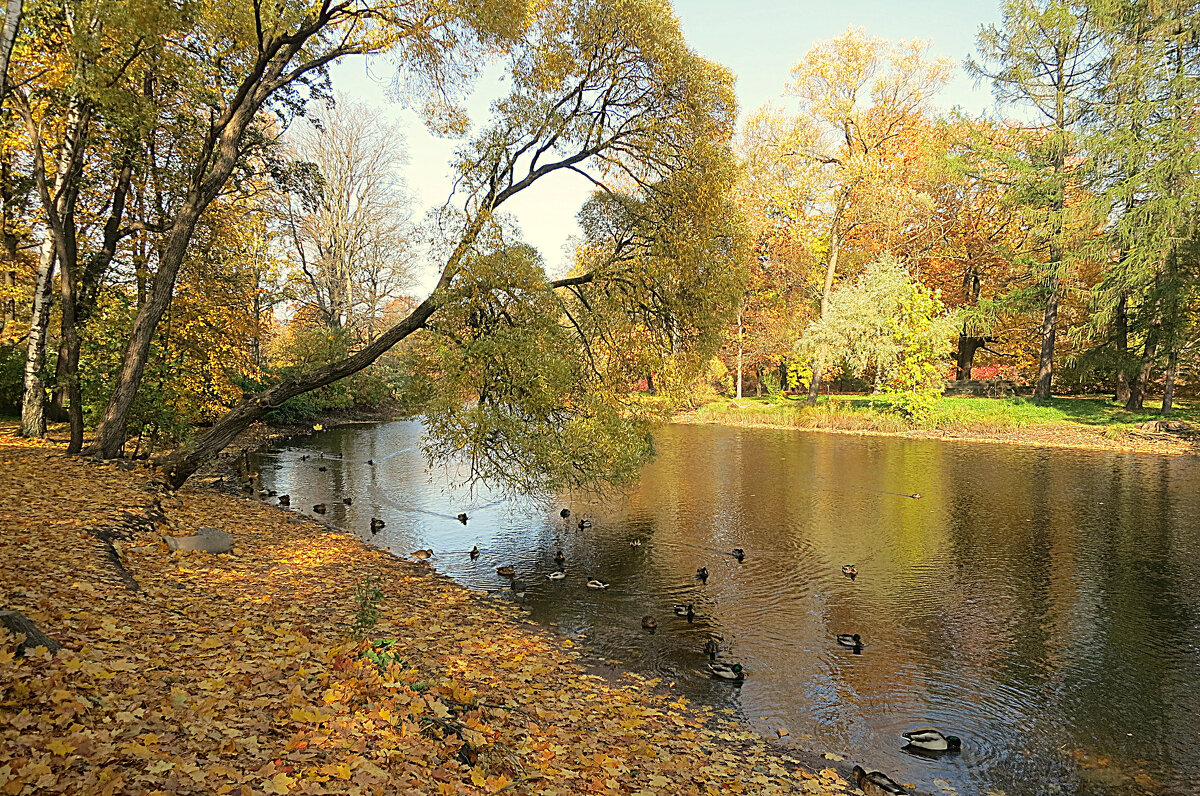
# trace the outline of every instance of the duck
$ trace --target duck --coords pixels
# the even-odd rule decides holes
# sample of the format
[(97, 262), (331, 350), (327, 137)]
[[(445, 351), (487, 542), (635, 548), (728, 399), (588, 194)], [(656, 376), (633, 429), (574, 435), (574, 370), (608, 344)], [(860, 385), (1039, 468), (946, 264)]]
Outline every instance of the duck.
[(592, 527), (593, 525), (593, 521), (589, 519), (580, 518), (578, 522), (578, 528), (581, 530)]
[(548, 574), (547, 577), (550, 580), (562, 580), (566, 578), (566, 573), (564, 570), (560, 570)]
[(419, 560), (426, 560), (433, 555), (432, 549), (419, 549), (409, 554), (413, 557)]
[(571, 513), (570, 508), (563, 508), (559, 513), (561, 518), (566, 519), (570, 517)]
[(325, 514), (327, 510), (326, 504), (321, 503), (313, 505), (312, 510), (316, 513), (321, 514)]
[(370, 531), (373, 536), (385, 527), (386, 523), (381, 519), (373, 517), (370, 523)]
[(374, 466), (375, 464), (375, 460), (371, 459), (370, 459), (365, 463), (369, 466)]
[(308, 455), (302, 455), (300, 458), (301, 461), (306, 461), (311, 457)]
[(352, 498), (348, 497), (342, 499), (343, 504), (348, 506), (352, 505)]
[(732, 681), (740, 681), (744, 680), (745, 674), (742, 665), (737, 663), (732, 664), (710, 661), (708, 665), (708, 669), (714, 678)]
[(629, 542), (629, 547), (634, 548), (641, 547), (642, 543), (640, 539), (635, 539)]
[(921, 728), (901, 734), (909, 746), (921, 751), (932, 752), (960, 751), (962, 746), (961, 738), (951, 735), (945, 735), (940, 731), (934, 728)]
[(839, 645), (857, 650), (861, 650), (865, 645), (862, 641), (860, 634), (838, 634), (835, 639)]
[(586, 584), (587, 588), (595, 590), (603, 590), (608, 589), (610, 584), (594, 579), (589, 579)]
[(676, 616), (687, 618), (688, 622), (692, 622), (695, 615), (694, 611), (693, 604), (678, 604), (673, 606), (673, 609)]
[(720, 654), (720, 646), (719, 641), (715, 638), (711, 637), (704, 643), (703, 650), (708, 656), (710, 661), (715, 661), (716, 657)]
[(702, 566), (698, 568), (696, 574), (696, 578), (701, 581), (706, 583), (709, 575), (707, 568)]
[(469, 553), (470, 558), (473, 560), (479, 558), (480, 552), (477, 547), (478, 546), (474, 546)]
[(741, 548), (734, 548), (730, 553), (736, 558), (739, 563), (743, 562), (745, 558), (745, 551)]
[(320, 466), (318, 469), (319, 472), (327, 472), (328, 468), (324, 466)]
[(464, 512), (457, 514), (456, 519), (464, 525), (466, 525), (468, 521), (468, 515)]
[(856, 578), (858, 572), (855, 566), (851, 564), (841, 566), (841, 570), (844, 575), (852, 579)]
[(278, 504), (281, 506), (290, 506), (290, 494), (285, 494), (278, 497)]
[(641, 624), (642, 628), (652, 632), (656, 630), (658, 626), (656, 618), (651, 615), (642, 616)]
[(910, 793), (908, 791), (885, 774), (878, 771), (867, 772), (860, 766), (856, 764), (852, 770), (852, 775), (859, 788), (868, 796), (900, 796)]
[(510, 565), (503, 565), (496, 568), (496, 573), (504, 577), (514, 577), (516, 573), (514, 567)]
[(554, 557), (554, 561), (558, 564), (562, 564), (566, 562), (566, 558), (562, 551), (558, 550)]

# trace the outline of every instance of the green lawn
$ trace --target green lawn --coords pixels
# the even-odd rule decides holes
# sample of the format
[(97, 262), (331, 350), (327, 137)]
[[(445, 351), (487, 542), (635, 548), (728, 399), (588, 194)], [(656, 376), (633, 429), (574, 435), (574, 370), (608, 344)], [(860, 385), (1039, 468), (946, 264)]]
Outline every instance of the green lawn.
[[(1039, 403), (1028, 398), (997, 399), (955, 396), (938, 398), (930, 416), (919, 424), (919, 428), (971, 431), (980, 431), (1073, 423), (1109, 428), (1118, 434), (1124, 429), (1145, 421), (1160, 419), (1158, 401), (1147, 401), (1144, 411), (1130, 412), (1106, 397), (1065, 397)], [(803, 397), (779, 396), (764, 398), (745, 398), (740, 401), (741, 409), (730, 409), (731, 399), (712, 402), (698, 410), (699, 418), (709, 421), (793, 426), (815, 428), (828, 427), (897, 431), (914, 427), (893, 408), (894, 395), (835, 395), (821, 400), (816, 407), (805, 406)], [(1200, 423), (1200, 403), (1176, 403), (1171, 419)]]

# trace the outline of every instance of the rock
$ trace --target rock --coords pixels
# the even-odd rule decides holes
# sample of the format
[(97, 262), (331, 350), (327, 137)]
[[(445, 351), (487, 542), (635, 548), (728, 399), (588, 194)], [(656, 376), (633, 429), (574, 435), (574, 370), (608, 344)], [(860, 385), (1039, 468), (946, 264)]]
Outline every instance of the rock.
[(18, 611), (14, 610), (0, 610), (0, 624), (14, 634), (24, 634), (25, 640), (18, 646), (16, 654), (20, 656), (27, 650), (42, 646), (46, 647), (52, 654), (58, 651), (62, 645), (39, 630), (35, 624)]
[(1010, 397), (1016, 395), (1016, 386), (1012, 381), (998, 380), (972, 380), (950, 381), (946, 383), (944, 394), (949, 396), (960, 395), (983, 397)]
[(233, 536), (227, 532), (214, 528), (201, 528), (194, 536), (186, 537), (164, 537), (171, 550), (194, 551), (199, 551), (218, 554), (231, 552), (233, 545)]
[(1153, 420), (1140, 423), (1135, 426), (1138, 430), (1150, 432), (1189, 432), (1194, 430), (1193, 426), (1187, 422), (1170, 420)]

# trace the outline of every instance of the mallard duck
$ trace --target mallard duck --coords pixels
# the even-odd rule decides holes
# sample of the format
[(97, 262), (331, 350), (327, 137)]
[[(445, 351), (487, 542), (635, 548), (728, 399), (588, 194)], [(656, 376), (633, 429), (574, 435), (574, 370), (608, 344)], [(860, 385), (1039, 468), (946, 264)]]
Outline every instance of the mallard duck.
[(468, 521), (468, 515), (464, 512), (458, 514), (456, 518), (459, 521), (463, 524), (466, 525)]
[(742, 665), (737, 663), (731, 664), (712, 661), (708, 665), (711, 674), (715, 678), (733, 681), (743, 681), (745, 674)]
[(858, 571), (854, 565), (849, 564), (841, 566), (841, 570), (844, 575), (852, 579), (856, 578)]
[(554, 557), (554, 561), (558, 564), (562, 564), (565, 562), (566, 558), (562, 551), (558, 550)]
[(586, 584), (587, 588), (597, 590), (601, 590), (608, 589), (610, 584), (594, 579), (589, 579)]
[(957, 751), (961, 750), (962, 743), (960, 738), (952, 735), (947, 736), (935, 728), (923, 728), (911, 731), (902, 734), (910, 746), (921, 751), (934, 752)]
[(342, 499), (343, 504), (348, 506), (352, 505), (352, 498), (348, 497)]
[(510, 565), (504, 565), (496, 568), (496, 573), (504, 577), (515, 577), (515, 568)]
[(321, 503), (313, 505), (312, 510), (316, 513), (321, 514), (325, 514), (327, 510), (326, 504)]
[(866, 772), (861, 766), (855, 765), (852, 771), (853, 778), (860, 789), (868, 796), (901, 796), (910, 792), (880, 771)]
[(319, 472), (327, 472), (328, 468), (324, 466), (320, 466), (318, 469)]
[(657, 620), (652, 615), (647, 615), (642, 618), (641, 623), (642, 628), (653, 632), (658, 626)]
[(709, 638), (704, 645), (703, 650), (708, 656), (711, 661), (715, 660), (720, 651), (720, 646), (719, 641), (715, 638)]
[(365, 463), (369, 466), (374, 466), (375, 464), (375, 460), (371, 459), (370, 459)]
[(642, 543), (640, 539), (635, 539), (629, 542), (629, 546), (632, 548), (641, 547)]
[(745, 551), (741, 548), (734, 548), (730, 553), (736, 558), (739, 563), (743, 562), (745, 558)]
[(370, 531), (373, 536), (385, 527), (386, 523), (381, 519), (372, 517), (370, 524)]
[(837, 634), (836, 639), (838, 644), (844, 647), (860, 650), (866, 645), (862, 641), (860, 634)]
[(571, 513), (570, 508), (563, 508), (559, 513), (561, 518), (566, 519), (570, 517)]
[(709, 574), (706, 567), (701, 567), (697, 569), (696, 578), (702, 581), (702, 582), (706, 582), (709, 576)]
[(692, 622), (695, 615), (692, 604), (682, 605), (684, 604), (678, 604), (673, 606), (673, 609), (676, 616), (687, 618), (688, 622)]
[(478, 546), (474, 546), (469, 553), (470, 558), (473, 560), (479, 558), (480, 552), (477, 547)]
[(592, 527), (594, 523), (589, 519), (585, 519), (581, 518), (578, 522), (578, 528), (581, 530)]
[(566, 578), (566, 571), (560, 570), (548, 574), (547, 577), (550, 580), (562, 580)]
[(278, 504), (281, 506), (290, 506), (290, 495), (286, 494), (278, 496)]
[(432, 549), (419, 549), (410, 553), (410, 556), (420, 560), (426, 560), (433, 555)]
[(311, 457), (308, 455), (302, 455), (300, 458), (301, 461), (306, 461)]

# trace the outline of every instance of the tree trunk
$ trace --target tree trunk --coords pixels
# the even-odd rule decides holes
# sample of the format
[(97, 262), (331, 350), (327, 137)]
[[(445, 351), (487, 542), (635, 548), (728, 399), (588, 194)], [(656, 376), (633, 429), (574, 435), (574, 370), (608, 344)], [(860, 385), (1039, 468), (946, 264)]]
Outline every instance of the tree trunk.
[(80, 346), (76, 317), (77, 282), (74, 268), (64, 261), (61, 271), (60, 285), (62, 346), (64, 350), (65, 358), (62, 369), (65, 384), (56, 386), (56, 393), (62, 390), (68, 403), (68, 418), (70, 422), (70, 440), (67, 450), (68, 455), (78, 453), (82, 450), (83, 438), (83, 428), (82, 405), (78, 375), (78, 365)]
[(32, 315), (27, 343), (20, 434), (26, 437), (44, 437), (46, 432), (45, 403), (45, 392), (42, 373), (45, 362), (46, 347), (53, 293), (53, 276), (57, 255), (52, 238), (48, 232), (41, 248), (34, 290)]
[(781, 394), (786, 395), (788, 390), (788, 368), (786, 359), (780, 359), (779, 372), (780, 388)]
[(1060, 285), (1060, 278), (1056, 270), (1048, 280), (1048, 292), (1041, 329), (1042, 342), (1039, 363), (1039, 373), (1034, 395), (1036, 400), (1050, 400), (1051, 393)]
[(649, 394), (653, 396), (657, 395), (657, 390), (654, 381), (653, 373), (649, 372), (646, 376), (647, 382), (647, 390)]
[(42, 632), (34, 623), (17, 610), (0, 610), (0, 626), (6, 628), (10, 633), (24, 635), (25, 639), (18, 647), (16, 652), (18, 656), (22, 655), (28, 650), (41, 646), (54, 653), (61, 649), (62, 645)]
[(755, 370), (756, 380), (755, 388), (756, 392), (756, 397), (761, 397), (763, 390), (763, 372), (761, 367), (756, 366)]
[(739, 401), (743, 396), (743, 369), (744, 365), (742, 309), (740, 305), (737, 319), (738, 327), (738, 344), (737, 367), (737, 384), (736, 397)]
[(1172, 345), (1168, 355), (1168, 362), (1164, 382), (1164, 390), (1162, 402), (1161, 413), (1164, 416), (1170, 415), (1173, 410), (1173, 401), (1178, 364), (1178, 349)]
[(1159, 332), (1161, 320), (1157, 318), (1147, 333), (1141, 365), (1130, 388), (1130, 395), (1125, 407), (1128, 411), (1139, 411), (1143, 409), (1144, 397), (1156, 357)]
[(1116, 379), (1114, 400), (1123, 404), (1130, 399), (1130, 387), (1127, 368), (1127, 362), (1129, 354), (1128, 345), (1128, 322), (1127, 299), (1126, 295), (1122, 294), (1117, 305), (1115, 321), (1115, 343), (1117, 363), (1116, 370)]
[(381, 335), (377, 340), (354, 355), (309, 372), (290, 377), (275, 385), (252, 396), (246, 397), (220, 419), (205, 433), (190, 444), (183, 446), (161, 461), (165, 477), (173, 487), (179, 487), (202, 465), (226, 446), (251, 424), (288, 399), (334, 382), (359, 371), (371, 364), (381, 355), (424, 325), (433, 314), (441, 298), (440, 290), (436, 289), (407, 318)]
[(986, 345), (988, 340), (984, 337), (969, 335), (964, 331), (958, 336), (958, 345), (956, 357), (956, 377), (958, 381), (970, 380), (972, 371), (974, 359), (978, 350)]
[[(825, 319), (828, 311), (829, 302), (835, 280), (840, 248), (840, 238), (838, 226), (841, 210), (840, 206), (835, 211), (831, 228), (830, 247), (821, 301), (820, 319)], [(820, 351), (814, 361), (812, 368), (812, 374), (807, 401), (807, 405), (813, 405), (817, 403), (824, 366), (825, 352)]]
[(7, 72), (10, 58), (19, 30), (23, 7), (23, 0), (8, 0), (5, 4), (5, 13), (2, 27), (0, 27), (0, 99), (2, 99), (7, 90)]
[(56, 365), (53, 391), (46, 408), (47, 419), (51, 422), (64, 422), (68, 420), (67, 405), (68, 398), (67, 391), (67, 371), (69, 355), (69, 346), (65, 337), (60, 337)]

